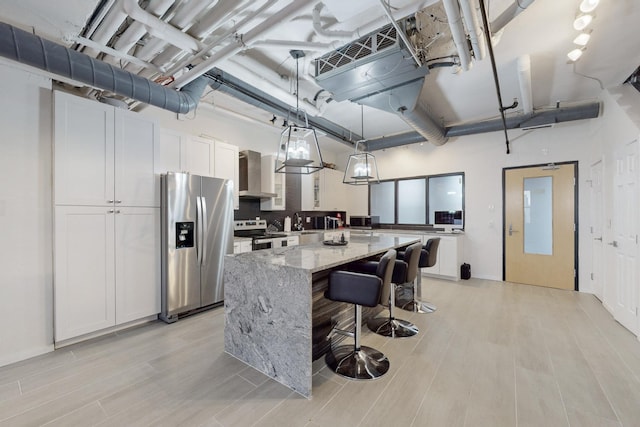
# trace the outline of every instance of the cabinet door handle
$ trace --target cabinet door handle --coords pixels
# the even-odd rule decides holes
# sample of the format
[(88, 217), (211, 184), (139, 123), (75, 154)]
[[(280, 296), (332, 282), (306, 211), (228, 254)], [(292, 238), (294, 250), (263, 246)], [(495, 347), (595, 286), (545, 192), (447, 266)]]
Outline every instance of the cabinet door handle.
[(114, 200), (107, 200), (107, 203), (111, 204), (114, 203)]
[(121, 200), (117, 200), (116, 199), (115, 203), (119, 204), (123, 202)]
[(597, 237), (593, 239), (597, 241), (602, 241), (603, 240), (602, 237)]
[(110, 214), (113, 213), (115, 212), (113, 211), (115, 210), (111, 209), (106, 212)]
[(118, 214), (122, 211), (119, 210), (116, 210), (115, 213)]
[(615, 247), (613, 248), (617, 248), (618, 246), (617, 241), (613, 240), (615, 241), (613, 241), (607, 244), (609, 245)]

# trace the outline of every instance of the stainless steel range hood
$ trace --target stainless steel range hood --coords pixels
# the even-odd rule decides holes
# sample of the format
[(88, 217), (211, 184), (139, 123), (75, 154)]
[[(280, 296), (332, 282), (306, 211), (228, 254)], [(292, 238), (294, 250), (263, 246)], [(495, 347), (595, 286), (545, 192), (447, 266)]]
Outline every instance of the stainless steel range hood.
[(275, 193), (262, 192), (262, 176), (261, 153), (253, 151), (246, 150), (239, 153), (239, 197), (249, 199), (258, 199), (273, 198), (277, 196)]

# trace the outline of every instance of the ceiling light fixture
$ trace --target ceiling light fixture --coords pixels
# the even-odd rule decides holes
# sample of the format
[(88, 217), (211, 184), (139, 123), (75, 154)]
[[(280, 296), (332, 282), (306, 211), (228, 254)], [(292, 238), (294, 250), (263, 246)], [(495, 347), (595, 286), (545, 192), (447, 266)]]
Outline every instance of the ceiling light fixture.
[(581, 46), (586, 46), (590, 39), (591, 35), (588, 33), (580, 33), (573, 41), (574, 44)]
[(592, 21), (593, 20), (593, 16), (588, 14), (582, 14), (577, 17), (574, 21), (573, 26), (575, 30), (580, 31), (584, 30)]
[(570, 61), (574, 62), (578, 60), (582, 55), (583, 51), (582, 49), (575, 49), (566, 54)]
[(598, 6), (599, 2), (599, 0), (583, 0), (580, 5), (580, 11), (584, 13), (587, 13), (592, 11)]
[(358, 152), (358, 145), (365, 142), (364, 133), (363, 106), (361, 104), (361, 136), (363, 139), (356, 141), (354, 154), (350, 155), (348, 161), (343, 179), (343, 183), (353, 185), (367, 185), (371, 183), (379, 183), (379, 178), (376, 160), (374, 155), (367, 151)]
[(276, 173), (299, 174), (311, 174), (323, 168), (323, 164), (316, 132), (313, 128), (309, 126), (306, 112), (299, 110), (299, 58), (306, 56), (302, 50), (291, 50), (290, 55), (296, 59), (296, 99), (295, 122), (297, 123), (304, 118), (304, 124), (300, 125), (293, 123), (287, 125), (281, 134), (275, 170)]

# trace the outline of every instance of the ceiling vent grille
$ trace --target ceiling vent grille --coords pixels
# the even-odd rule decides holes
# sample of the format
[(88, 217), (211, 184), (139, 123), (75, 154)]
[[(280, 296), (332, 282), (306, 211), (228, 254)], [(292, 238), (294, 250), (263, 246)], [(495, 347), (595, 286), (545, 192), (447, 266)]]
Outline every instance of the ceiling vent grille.
[(391, 24), (382, 28), (376, 32), (365, 36), (316, 60), (316, 77), (375, 54), (387, 49), (398, 45), (399, 41), (397, 33), (395, 29)]

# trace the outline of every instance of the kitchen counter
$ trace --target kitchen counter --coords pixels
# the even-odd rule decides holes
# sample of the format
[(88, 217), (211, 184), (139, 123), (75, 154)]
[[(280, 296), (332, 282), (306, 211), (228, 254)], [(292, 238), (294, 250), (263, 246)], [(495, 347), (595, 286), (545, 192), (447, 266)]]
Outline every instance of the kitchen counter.
[(224, 272), (225, 294), (225, 351), (306, 397), (311, 397), (312, 363), (327, 347), (325, 338), (334, 317), (325, 315), (335, 307), (352, 312), (352, 306), (327, 300), (323, 296), (330, 271), (346, 263), (379, 255), (391, 248), (400, 248), (421, 240), (416, 238), (385, 235), (352, 237), (348, 245), (333, 247), (319, 243), (303, 246), (279, 248), (226, 256)]

